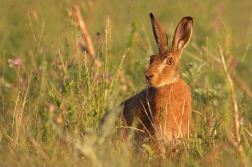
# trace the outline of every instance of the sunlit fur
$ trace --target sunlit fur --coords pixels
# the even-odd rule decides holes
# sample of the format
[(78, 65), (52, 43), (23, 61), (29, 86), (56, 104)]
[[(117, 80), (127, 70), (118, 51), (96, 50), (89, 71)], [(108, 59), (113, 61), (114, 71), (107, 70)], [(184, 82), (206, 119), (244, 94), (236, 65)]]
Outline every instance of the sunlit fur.
[[(139, 93), (123, 102), (121, 105), (123, 109), (122, 116), (122, 122), (127, 126), (131, 126), (135, 125), (137, 129), (134, 134), (134, 138), (135, 142), (143, 142), (148, 139), (152, 139), (155, 150), (164, 153), (167, 147), (178, 143), (178, 138), (182, 137), (185, 138), (188, 136), (191, 113), (191, 93), (190, 88), (180, 77), (179, 62), (183, 49), (189, 41), (192, 34), (193, 19), (190, 17), (185, 17), (180, 21), (174, 34), (171, 51), (167, 51), (168, 40), (165, 31), (163, 27), (154, 16), (153, 14), (150, 14), (154, 36), (159, 48), (159, 53), (150, 57), (150, 64), (144, 74), (149, 87), (148, 87)], [(109, 112), (103, 117), (102, 122), (104, 122), (109, 117), (108, 115), (113, 112)], [(125, 130), (125, 137), (128, 133), (128, 130)], [(170, 60), (168, 64), (166, 61)]]

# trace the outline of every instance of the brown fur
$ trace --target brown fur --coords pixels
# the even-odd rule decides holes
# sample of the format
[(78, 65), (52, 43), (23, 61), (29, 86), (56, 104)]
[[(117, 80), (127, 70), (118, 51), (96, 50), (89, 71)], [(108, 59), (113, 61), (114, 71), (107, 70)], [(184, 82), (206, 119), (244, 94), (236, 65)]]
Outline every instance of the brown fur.
[(123, 117), (125, 121), (127, 126), (132, 126), (134, 118), (137, 117), (139, 121), (136, 128), (144, 131), (140, 131), (136, 132), (135, 137), (135, 141), (142, 141), (154, 135), (156, 135), (154, 138), (157, 145), (169, 144), (177, 141), (177, 137), (186, 137), (188, 132), (189, 122), (191, 114), (191, 95), (189, 86), (182, 80), (176, 82), (159, 88), (151, 87), (147, 88), (141, 92), (127, 100), (124, 103)]
[[(191, 17), (186, 17), (182, 19), (178, 25), (174, 35), (171, 51), (167, 51), (168, 40), (164, 28), (152, 14), (150, 15), (154, 36), (159, 48), (159, 53), (150, 57), (150, 66), (145, 72), (146, 81), (150, 86), (134, 96), (128, 99), (121, 104), (123, 107), (122, 118), (124, 123), (128, 126), (132, 126), (135, 121), (136, 128), (140, 130), (135, 132), (134, 139), (137, 142), (144, 141), (149, 138), (153, 138), (155, 147), (163, 150), (164, 147), (172, 143), (177, 143), (179, 137), (187, 137), (188, 133), (191, 114), (191, 93), (190, 88), (184, 81), (180, 79), (179, 61), (181, 56), (182, 51), (190, 39), (192, 32), (193, 21)], [(106, 115), (102, 120), (106, 119)]]

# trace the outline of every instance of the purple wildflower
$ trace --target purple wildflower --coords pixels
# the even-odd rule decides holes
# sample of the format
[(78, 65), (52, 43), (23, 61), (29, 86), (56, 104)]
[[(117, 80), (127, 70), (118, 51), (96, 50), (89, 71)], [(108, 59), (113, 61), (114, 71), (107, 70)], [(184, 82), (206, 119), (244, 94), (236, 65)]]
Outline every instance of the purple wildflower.
[(8, 59), (8, 63), (10, 64), (10, 67), (15, 66), (22, 66), (23, 64), (21, 59), (19, 58), (16, 58), (12, 59)]

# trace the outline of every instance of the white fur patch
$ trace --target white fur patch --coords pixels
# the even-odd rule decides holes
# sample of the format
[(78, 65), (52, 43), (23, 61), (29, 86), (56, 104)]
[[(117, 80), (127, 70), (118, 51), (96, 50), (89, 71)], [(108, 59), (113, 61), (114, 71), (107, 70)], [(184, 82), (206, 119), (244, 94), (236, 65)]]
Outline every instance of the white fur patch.
[(163, 63), (159, 65), (158, 68), (158, 73), (161, 73), (165, 66), (166, 66), (166, 62), (167, 58), (163, 60), (165, 61), (161, 62)]
[(175, 82), (177, 79), (176, 78), (171, 78), (173, 79), (168, 81), (168, 82), (163, 80), (158, 84), (153, 86), (157, 88), (162, 87), (166, 85), (168, 85)]

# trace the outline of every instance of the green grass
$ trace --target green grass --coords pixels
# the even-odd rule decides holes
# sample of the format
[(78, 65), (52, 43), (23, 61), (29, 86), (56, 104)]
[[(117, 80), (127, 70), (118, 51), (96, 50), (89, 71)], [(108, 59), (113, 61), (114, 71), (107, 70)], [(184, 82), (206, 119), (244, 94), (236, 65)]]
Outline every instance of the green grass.
[[(242, 2), (234, 1), (181, 1), (170, 1), (160, 0), (143, 2), (139, 0), (135, 1), (78, 1), (27, 1), (2, 1), (0, 21), (0, 115), (0, 166), (240, 166), (244, 164), (250, 165), (252, 160), (252, 111), (251, 98), (243, 86), (248, 85), (249, 90), (252, 86), (251, 49), (252, 30), (251, 32), (252, 3), (248, 0)], [(150, 145), (146, 144), (141, 147), (133, 148), (130, 142), (121, 142), (116, 127), (99, 135), (99, 121), (106, 111), (113, 108), (129, 97), (146, 87), (143, 74), (148, 64), (150, 55), (157, 53), (157, 48), (152, 32), (149, 17), (151, 11), (166, 28), (170, 47), (173, 34), (177, 24), (183, 16), (191, 15), (194, 19), (194, 30), (192, 38), (182, 55), (181, 64), (181, 76), (192, 88), (193, 105), (192, 125), (190, 129), (190, 138), (180, 145), (180, 152), (174, 157), (168, 153), (163, 158), (155, 154)], [(80, 48), (78, 41), (83, 40), (79, 30), (73, 18), (69, 15), (72, 5), (79, 6), (96, 51), (97, 57), (103, 64), (99, 67), (95, 66), (85, 53)], [(234, 115), (232, 101), (235, 93), (240, 117), (243, 121), (239, 132), (243, 156), (236, 150), (233, 122)], [(20, 58), (23, 64), (19, 66), (10, 66), (9, 59)], [(227, 74), (224, 70), (219, 46), (221, 46), (227, 67)], [(232, 95), (228, 74), (233, 78), (235, 91)], [(240, 83), (234, 75), (234, 70), (240, 78)], [(98, 42), (96, 32), (101, 32)], [(243, 161), (240, 157), (247, 157), (247, 162)]]

